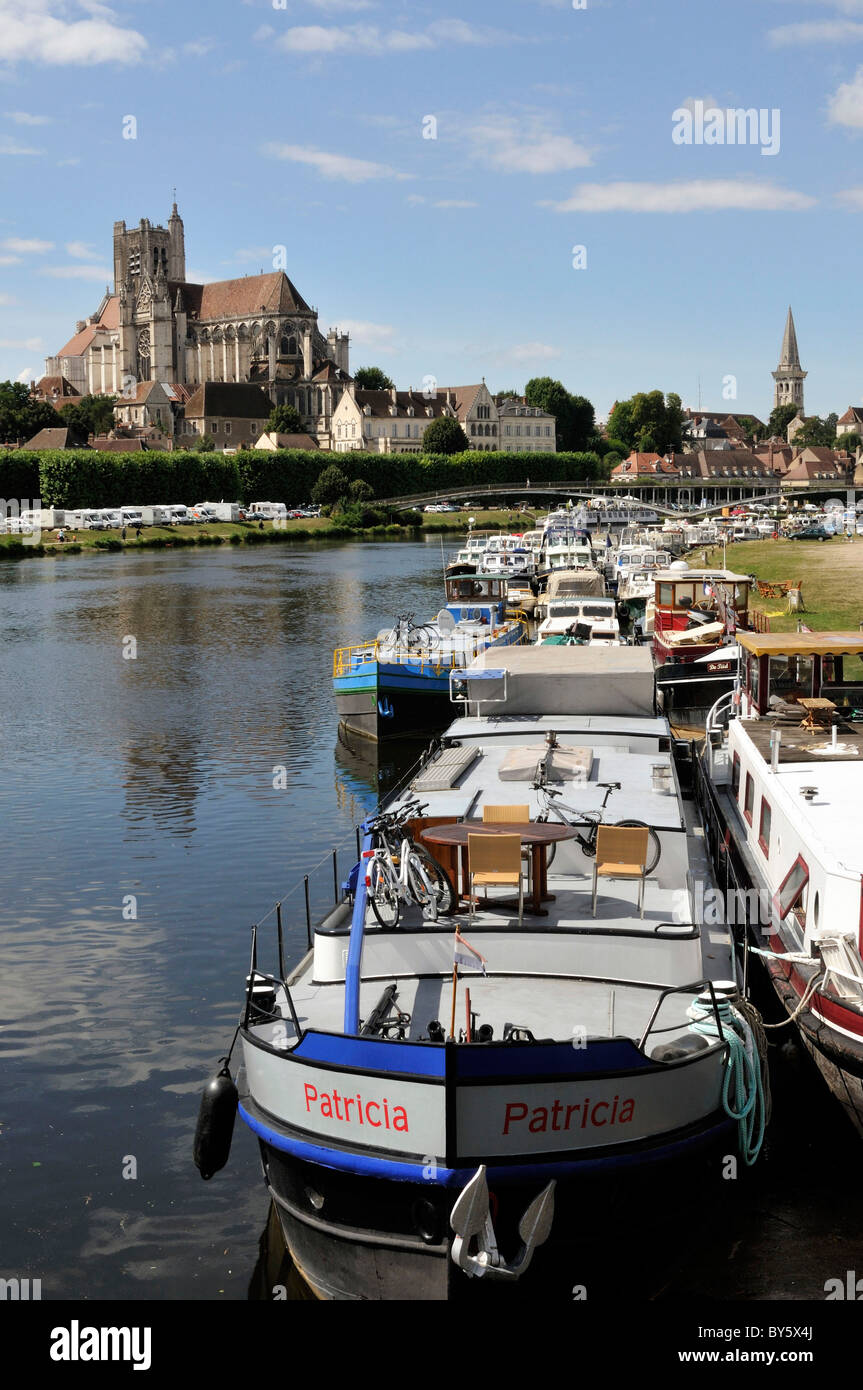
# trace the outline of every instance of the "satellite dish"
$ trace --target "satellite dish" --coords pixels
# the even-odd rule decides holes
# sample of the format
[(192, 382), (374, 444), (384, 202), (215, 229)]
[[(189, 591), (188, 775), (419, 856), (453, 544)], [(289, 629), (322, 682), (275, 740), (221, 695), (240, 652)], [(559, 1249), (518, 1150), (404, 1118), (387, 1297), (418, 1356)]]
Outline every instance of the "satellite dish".
[(444, 608), (439, 611), (435, 619), (436, 624), (442, 634), (452, 632), (456, 625), (452, 614), (448, 609)]
[(670, 567), (670, 571), (678, 573), (682, 573), (689, 570), (689, 566), (687, 562), (679, 560), (672, 563)]

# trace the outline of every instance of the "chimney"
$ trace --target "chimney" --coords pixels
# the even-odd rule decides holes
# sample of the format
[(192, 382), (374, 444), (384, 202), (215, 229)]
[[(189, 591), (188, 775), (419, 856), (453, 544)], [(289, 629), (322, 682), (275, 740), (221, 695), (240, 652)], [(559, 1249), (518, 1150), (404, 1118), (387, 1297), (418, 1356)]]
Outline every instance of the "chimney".
[(393, 404), (397, 404), (397, 391), (395, 387), (392, 387), (390, 392)]

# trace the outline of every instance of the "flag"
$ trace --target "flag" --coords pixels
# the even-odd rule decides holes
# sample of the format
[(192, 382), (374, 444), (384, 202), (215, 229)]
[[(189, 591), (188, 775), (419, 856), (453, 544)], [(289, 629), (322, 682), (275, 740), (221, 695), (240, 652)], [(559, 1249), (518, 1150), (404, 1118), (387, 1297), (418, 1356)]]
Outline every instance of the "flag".
[(456, 928), (454, 942), (454, 965), (457, 967), (479, 969), (486, 975), (486, 959), (462, 937)]

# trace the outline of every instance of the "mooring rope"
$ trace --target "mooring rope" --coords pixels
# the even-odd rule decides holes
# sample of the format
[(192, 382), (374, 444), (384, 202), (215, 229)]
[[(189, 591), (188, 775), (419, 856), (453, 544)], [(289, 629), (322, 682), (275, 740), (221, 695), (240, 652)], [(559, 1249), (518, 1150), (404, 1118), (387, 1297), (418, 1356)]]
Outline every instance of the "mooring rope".
[(765, 1092), (763, 1067), (754, 1032), (746, 1015), (727, 999), (716, 996), (714, 1006), (712, 1001), (696, 998), (687, 1011), (693, 1031), (715, 1041), (724, 1041), (729, 1048), (722, 1090), (723, 1107), (728, 1117), (737, 1123), (739, 1153), (748, 1167), (754, 1164), (762, 1148), (769, 1107), (769, 1084)]

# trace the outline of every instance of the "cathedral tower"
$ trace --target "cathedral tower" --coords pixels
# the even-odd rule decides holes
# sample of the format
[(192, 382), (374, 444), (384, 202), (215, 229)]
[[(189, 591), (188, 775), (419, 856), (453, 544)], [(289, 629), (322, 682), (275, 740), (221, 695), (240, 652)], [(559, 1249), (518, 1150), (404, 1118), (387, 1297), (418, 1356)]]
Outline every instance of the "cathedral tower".
[(778, 368), (772, 374), (775, 383), (774, 394), (774, 408), (793, 403), (802, 416), (804, 407), (803, 382), (807, 374), (801, 367), (794, 323), (791, 308), (789, 307)]

